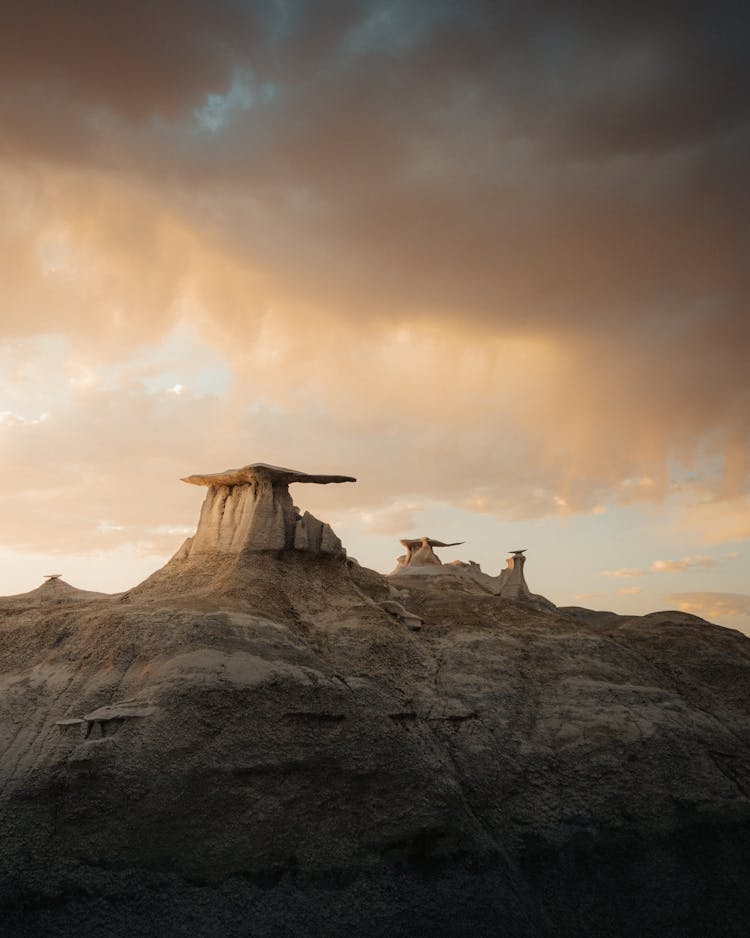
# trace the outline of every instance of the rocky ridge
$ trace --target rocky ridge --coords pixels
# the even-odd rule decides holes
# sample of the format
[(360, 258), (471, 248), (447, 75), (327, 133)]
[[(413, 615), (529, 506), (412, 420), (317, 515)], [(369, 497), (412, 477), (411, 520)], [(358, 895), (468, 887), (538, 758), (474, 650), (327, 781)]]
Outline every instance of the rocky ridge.
[[(750, 643), (745, 636), (677, 612), (630, 618), (538, 605), (499, 595), (468, 574), (384, 577), (347, 559), (343, 550), (311, 550), (293, 535), (301, 515), (288, 507), (279, 478), (268, 503), (280, 505), (284, 544), (259, 548), (254, 531), (210, 549), (184, 550), (144, 583), (117, 597), (64, 591), (51, 603), (41, 590), (0, 601), (0, 904), (4, 935), (346, 935), (744, 935), (750, 908), (745, 882), (750, 868)], [(214, 508), (221, 486), (235, 507), (256, 497), (250, 480), (212, 481), (195, 538), (230, 525)]]

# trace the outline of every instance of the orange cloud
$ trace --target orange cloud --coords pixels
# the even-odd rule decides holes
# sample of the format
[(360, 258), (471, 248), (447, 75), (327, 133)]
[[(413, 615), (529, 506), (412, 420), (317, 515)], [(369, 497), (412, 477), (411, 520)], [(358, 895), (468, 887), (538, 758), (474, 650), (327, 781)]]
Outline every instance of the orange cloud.
[[(703, 555), (685, 556), (678, 560), (655, 560), (647, 569), (641, 568), (624, 568), (602, 571), (600, 575), (612, 578), (629, 578), (646, 576), (653, 573), (661, 573), (665, 572), (672, 573), (681, 573), (695, 568), (712, 569), (718, 562), (715, 558)], [(619, 592), (639, 592), (640, 588), (633, 587)]]
[(720, 619), (726, 617), (743, 617), (750, 616), (750, 595), (737, 593), (715, 592), (685, 592), (673, 594), (670, 598), (678, 602), (679, 608), (683, 611), (702, 616), (711, 620)]
[(700, 568), (709, 569), (715, 566), (717, 562), (715, 558), (709, 556), (698, 555), (684, 557), (679, 560), (657, 560), (652, 563), (650, 569), (653, 572), (684, 572), (692, 568)]
[(629, 578), (647, 576), (649, 571), (639, 568), (621, 568), (610, 571), (602, 571), (601, 575), (604, 576), (614, 578)]

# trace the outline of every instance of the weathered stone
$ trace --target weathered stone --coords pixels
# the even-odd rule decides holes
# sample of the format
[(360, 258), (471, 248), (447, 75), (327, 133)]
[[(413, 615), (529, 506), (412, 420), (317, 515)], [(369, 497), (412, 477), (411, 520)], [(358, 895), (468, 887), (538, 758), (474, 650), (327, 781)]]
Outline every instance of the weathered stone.
[(330, 529), (307, 512), (300, 519), (298, 510), (293, 503), (288, 487), (292, 483), (307, 483), (324, 484), (357, 481), (350, 476), (310, 474), (257, 462), (241, 468), (218, 473), (191, 475), (181, 481), (208, 487), (196, 534), (183, 545), (173, 559), (180, 560), (212, 553), (235, 554), (243, 552), (297, 550), (344, 555), (341, 543)]
[(420, 630), (424, 624), (424, 620), (420, 617), (410, 612), (400, 603), (393, 600), (385, 600), (380, 602), (380, 606), (387, 612), (405, 624), (409, 628), (414, 631)]
[(458, 542), (446, 543), (426, 537), (415, 539), (403, 539), (399, 542), (406, 548), (407, 553), (397, 558), (397, 566), (393, 573), (399, 573), (416, 567), (439, 566), (443, 563), (434, 552), (433, 547), (447, 547), (458, 546), (465, 542)]
[(525, 550), (515, 551), (507, 561), (507, 567), (496, 577), (485, 574), (477, 562), (457, 560), (444, 564), (434, 552), (433, 547), (457, 546), (465, 542), (445, 543), (424, 537), (420, 539), (404, 539), (399, 542), (407, 548), (407, 554), (397, 558), (397, 567), (391, 572), (390, 577), (435, 578), (449, 585), (459, 579), (465, 588), (475, 588), (480, 591), (522, 602), (535, 607), (553, 610), (556, 606), (543, 596), (530, 593), (524, 577)]

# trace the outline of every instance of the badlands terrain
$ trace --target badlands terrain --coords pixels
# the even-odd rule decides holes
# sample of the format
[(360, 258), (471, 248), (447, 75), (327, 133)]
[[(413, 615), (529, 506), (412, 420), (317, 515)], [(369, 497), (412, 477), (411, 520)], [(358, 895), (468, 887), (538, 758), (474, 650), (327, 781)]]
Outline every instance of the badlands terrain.
[(53, 578), (28, 594), (0, 599), (0, 927), (3, 936), (338, 936), (626, 936), (745, 936), (750, 915), (750, 639), (677, 611), (632, 618), (554, 605), (527, 588), (522, 551), (495, 577), (470, 564), (440, 564), (438, 541), (409, 540), (392, 576), (383, 576), (348, 559), (332, 528), (293, 506), (288, 485), (354, 481), (342, 476), (312, 476), (258, 464), (184, 480), (208, 488), (197, 531), (165, 567), (123, 595), (92, 594)]

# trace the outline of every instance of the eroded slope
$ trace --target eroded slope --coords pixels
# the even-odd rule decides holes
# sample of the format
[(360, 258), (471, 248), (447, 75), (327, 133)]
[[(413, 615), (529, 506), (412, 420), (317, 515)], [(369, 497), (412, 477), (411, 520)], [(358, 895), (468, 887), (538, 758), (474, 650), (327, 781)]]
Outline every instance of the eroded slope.
[(0, 892), (12, 934), (154, 934), (191, 928), (201, 934), (466, 934), (628, 934), (700, 934), (721, 915), (722, 934), (741, 934), (750, 809), (750, 641), (737, 633), (704, 623), (645, 617), (603, 625), (534, 609), (466, 588), (412, 581), (397, 602), (425, 623), (418, 632), (387, 610), (392, 597), (384, 578), (338, 559), (287, 552), (172, 566), (123, 596), (64, 604), (7, 608), (0, 616), (0, 798), (4, 849)]

